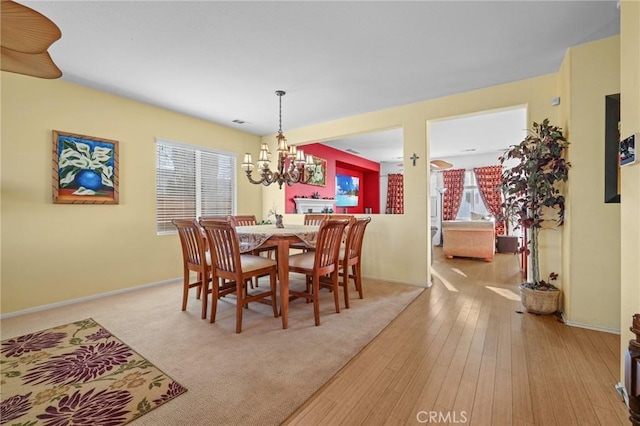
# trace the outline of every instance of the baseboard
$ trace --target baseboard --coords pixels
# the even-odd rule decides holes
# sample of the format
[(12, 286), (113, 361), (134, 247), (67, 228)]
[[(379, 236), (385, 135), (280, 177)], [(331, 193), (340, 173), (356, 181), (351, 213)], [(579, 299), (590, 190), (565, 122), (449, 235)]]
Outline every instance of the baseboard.
[(19, 311), (13, 312), (6, 314), (0, 315), (0, 320), (31, 313), (38, 312), (79, 303), (98, 299), (120, 294), (127, 293), (147, 288), (160, 286), (178, 282), (182, 282), (182, 277), (142, 285), (104, 293), (73, 299), (51, 304), (44, 305)]
[(629, 407), (629, 400), (626, 388), (621, 382), (618, 382), (615, 386), (616, 391), (619, 395), (625, 404), (628, 409)]
[(605, 327), (601, 327), (574, 322), (567, 320), (564, 311), (561, 314), (563, 322), (567, 325), (575, 327), (610, 333), (620, 335), (621, 333), (619, 329), (614, 329)]

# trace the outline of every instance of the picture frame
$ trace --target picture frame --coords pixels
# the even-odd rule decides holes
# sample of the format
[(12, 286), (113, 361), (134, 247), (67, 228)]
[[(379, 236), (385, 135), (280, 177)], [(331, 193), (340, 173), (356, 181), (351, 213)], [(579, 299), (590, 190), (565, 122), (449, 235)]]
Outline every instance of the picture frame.
[(619, 155), (621, 167), (631, 165), (637, 161), (637, 149), (636, 140), (640, 138), (639, 134), (634, 134), (620, 141)]
[(52, 134), (52, 154), (53, 158), (52, 173), (53, 203), (60, 204), (119, 204), (119, 172), (118, 141), (114, 140), (54, 130)]
[(327, 160), (314, 156), (313, 157), (315, 168), (313, 173), (307, 182), (308, 185), (321, 186), (323, 187), (326, 186)]

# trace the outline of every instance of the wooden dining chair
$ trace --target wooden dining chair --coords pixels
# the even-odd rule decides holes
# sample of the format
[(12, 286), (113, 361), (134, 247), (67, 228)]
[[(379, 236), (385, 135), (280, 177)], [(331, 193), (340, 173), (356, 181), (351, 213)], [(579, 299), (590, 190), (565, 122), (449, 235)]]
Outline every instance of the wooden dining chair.
[[(351, 222), (348, 230), (345, 244), (341, 246), (339, 256), (339, 274), (342, 279), (339, 284), (343, 287), (346, 308), (350, 308), (349, 297), (349, 279), (353, 279), (355, 286), (361, 300), (363, 296), (361, 270), (362, 244), (366, 227), (371, 221), (371, 217), (366, 218), (354, 218)], [(331, 281), (326, 276), (321, 281), (321, 286), (326, 287), (333, 288)]]
[[(303, 225), (310, 225), (319, 226), (322, 222), (324, 220), (330, 216), (323, 214), (305, 214)], [(290, 249), (294, 249), (306, 251), (312, 251), (314, 248), (301, 241), (299, 242), (295, 242), (290, 244)]]
[(304, 221), (304, 225), (312, 225), (319, 226), (323, 220), (324, 220), (330, 217), (329, 216), (325, 214), (305, 214)]
[[(207, 252), (207, 248), (201, 230), (194, 219), (175, 219), (171, 221), (177, 229), (179, 236), (182, 250), (183, 260), (183, 288), (182, 311), (186, 310), (189, 291), (192, 288), (197, 288), (196, 297), (202, 300), (202, 308), (201, 317), (206, 319), (208, 294), (208, 285), (210, 277), (209, 271), (211, 262)], [(196, 281), (191, 282), (192, 271), (196, 273)]]
[(338, 261), (341, 240), (345, 227), (349, 224), (347, 220), (326, 219), (322, 222), (319, 230), (315, 250), (303, 253), (291, 255), (289, 259), (289, 271), (304, 274), (307, 286), (307, 290), (301, 291), (289, 289), (289, 294), (294, 298), (303, 298), (309, 301), (313, 302), (315, 325), (320, 325), (319, 306), (320, 277), (327, 275), (330, 277), (334, 296), (336, 312), (340, 312), (339, 300)]
[[(217, 283), (221, 280), (226, 280), (227, 283), (235, 283), (236, 305), (236, 333), (241, 333), (243, 310), (250, 302), (263, 301), (269, 297), (275, 318), (279, 315), (276, 302), (276, 277), (277, 269), (275, 260), (256, 255), (240, 253), (238, 236), (232, 223), (218, 220), (201, 220), (200, 225), (204, 229), (211, 253), (212, 266), (210, 272), (212, 282)], [(270, 276), (270, 290), (250, 293), (246, 283), (255, 277), (266, 276)], [(221, 296), (218, 285), (212, 285), (213, 300), (210, 320), (211, 324), (215, 322), (218, 300)], [(225, 288), (225, 294), (231, 291)]]
[[(255, 215), (232, 215), (228, 217), (234, 227), (239, 226), (251, 226), (258, 225), (257, 220)], [(250, 254), (259, 255), (264, 253), (270, 258), (275, 259), (277, 264), (277, 245), (273, 244), (265, 244), (251, 251)], [(256, 276), (255, 281), (255, 285), (258, 287), (258, 279)], [(252, 281), (251, 285), (253, 286), (254, 284)]]
[(231, 215), (230, 218), (231, 221), (234, 226), (249, 226), (258, 225), (257, 220), (255, 215)]

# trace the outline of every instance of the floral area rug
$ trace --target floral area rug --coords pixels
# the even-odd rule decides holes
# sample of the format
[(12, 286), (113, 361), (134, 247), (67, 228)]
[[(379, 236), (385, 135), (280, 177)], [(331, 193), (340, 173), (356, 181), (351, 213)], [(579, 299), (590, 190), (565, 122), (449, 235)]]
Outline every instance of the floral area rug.
[(91, 318), (80, 321), (2, 341), (0, 352), (1, 379), (0, 424), (29, 426), (42, 425), (60, 426), (65, 425), (123, 425), (139, 417), (181, 394), (187, 390), (106, 330)]

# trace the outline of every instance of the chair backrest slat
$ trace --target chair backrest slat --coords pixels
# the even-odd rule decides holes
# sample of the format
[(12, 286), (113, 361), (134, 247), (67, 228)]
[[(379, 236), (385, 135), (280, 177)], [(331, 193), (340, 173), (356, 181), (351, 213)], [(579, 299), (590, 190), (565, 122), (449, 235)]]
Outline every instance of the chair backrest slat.
[(342, 219), (333, 219), (331, 218), (323, 221), (319, 229), (315, 253), (315, 263), (316, 269), (326, 268), (337, 263), (342, 237), (345, 228), (349, 221)]
[(177, 229), (180, 239), (183, 255), (184, 262), (193, 265), (202, 265), (202, 253), (206, 253), (206, 244), (201, 231), (197, 223), (194, 219), (174, 219), (172, 222)]
[(235, 216), (230, 216), (230, 220), (234, 227), (237, 226), (250, 226), (257, 225), (257, 220), (255, 215), (233, 215)]
[(354, 220), (350, 225), (345, 246), (345, 260), (358, 258), (361, 254), (363, 240), (365, 229), (371, 220), (370, 216), (366, 218), (359, 218)]
[(211, 248), (212, 256), (212, 264), (215, 268), (215, 273), (221, 277), (225, 278), (236, 279), (241, 274), (239, 242), (237, 236), (234, 225), (226, 220), (200, 220), (200, 224), (205, 232)]
[(350, 227), (355, 221), (355, 216), (354, 216), (350, 214), (330, 214), (332, 215), (328, 215), (327, 214), (328, 218), (335, 219), (347, 220), (348, 221), (347, 226), (346, 225), (342, 238), (342, 242), (343, 246), (346, 242), (347, 238)]
[(319, 226), (323, 220), (327, 219), (329, 215), (321, 214), (306, 214), (304, 218), (304, 225), (312, 225)]

